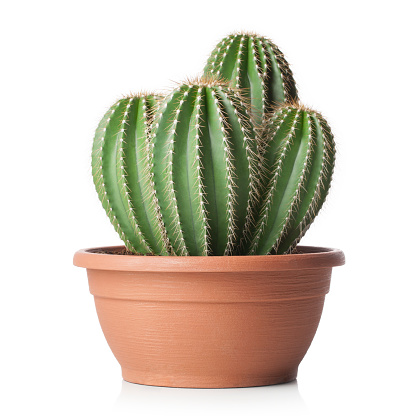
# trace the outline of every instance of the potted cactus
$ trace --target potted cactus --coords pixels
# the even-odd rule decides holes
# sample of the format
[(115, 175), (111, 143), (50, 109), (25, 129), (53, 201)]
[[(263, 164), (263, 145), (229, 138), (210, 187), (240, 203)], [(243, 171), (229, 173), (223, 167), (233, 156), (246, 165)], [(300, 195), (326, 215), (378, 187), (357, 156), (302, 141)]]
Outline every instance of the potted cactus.
[(301, 105), (289, 66), (279, 49), (269, 40), (254, 34), (236, 33), (219, 42), (208, 61), (203, 76), (186, 81), (164, 97), (153, 94), (140, 94), (122, 98), (107, 111), (97, 129), (92, 150), (93, 179), (102, 205), (125, 246), (80, 250), (74, 256), (75, 265), (87, 268), (90, 290), (94, 297), (99, 320), (108, 343), (121, 366), (124, 379), (134, 383), (181, 387), (236, 387), (265, 385), (287, 382), (296, 378), (298, 366), (313, 339), (319, 322), (333, 267), (344, 263), (343, 253), (335, 249), (296, 246), (321, 208), (328, 192), (335, 160), (334, 138), (322, 115)]

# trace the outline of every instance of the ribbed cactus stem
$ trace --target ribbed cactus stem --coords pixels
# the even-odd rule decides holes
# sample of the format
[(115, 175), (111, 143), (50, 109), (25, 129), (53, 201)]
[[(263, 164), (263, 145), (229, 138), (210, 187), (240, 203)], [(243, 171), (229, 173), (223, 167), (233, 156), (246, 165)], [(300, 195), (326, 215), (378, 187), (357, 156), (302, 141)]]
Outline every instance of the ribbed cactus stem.
[(135, 253), (149, 253), (168, 254), (166, 238), (158, 218), (158, 210), (152, 192), (150, 169), (147, 155), (148, 139), (148, 133), (157, 101), (156, 96), (144, 94), (121, 99), (111, 107), (99, 124), (94, 139), (92, 155), (92, 167), (95, 186), (104, 208), (114, 227), (126, 245), (127, 249)]
[(180, 86), (169, 95), (161, 106), (156, 117), (151, 137), (152, 143), (152, 170), (155, 191), (166, 232), (174, 253), (178, 255), (228, 255), (235, 254), (247, 226), (247, 213), (251, 211), (253, 202), (252, 196), (256, 187), (254, 176), (257, 169), (257, 149), (252, 126), (247, 122), (248, 114), (243, 102), (229, 86), (209, 77), (205, 77), (201, 79), (191, 80)]
[(249, 250), (249, 254), (287, 253), (298, 243), (314, 219), (322, 205), (328, 192), (335, 161), (335, 150), (333, 136), (327, 123), (319, 113), (299, 105), (295, 106), (287, 105), (276, 111), (266, 124), (263, 133), (265, 144), (263, 151), (263, 163), (264, 193), (255, 231)]
[(261, 125), (264, 115), (271, 111), (275, 106), (287, 102), (296, 102), (298, 99), (296, 87), (291, 70), (283, 54), (275, 44), (268, 39), (251, 33), (236, 33), (228, 36), (221, 41), (214, 50), (208, 60), (204, 73), (220, 77), (231, 82), (233, 86), (241, 90), (244, 97), (250, 100), (253, 111), (253, 118), (257, 126)]

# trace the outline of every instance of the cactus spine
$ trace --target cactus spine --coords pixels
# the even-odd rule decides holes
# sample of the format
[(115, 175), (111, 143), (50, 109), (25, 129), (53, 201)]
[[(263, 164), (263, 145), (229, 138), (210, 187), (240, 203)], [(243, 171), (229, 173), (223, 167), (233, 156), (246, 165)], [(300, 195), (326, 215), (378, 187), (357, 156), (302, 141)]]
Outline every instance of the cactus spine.
[(243, 95), (250, 100), (253, 111), (253, 118), (257, 127), (261, 125), (263, 117), (279, 104), (287, 102), (297, 102), (298, 98), (295, 82), (289, 66), (283, 54), (273, 42), (266, 38), (254, 34), (244, 33), (237, 33), (225, 37), (211, 53), (203, 73), (221, 77), (231, 82), (233, 87), (241, 89)]
[(258, 171), (257, 148), (252, 125), (249, 121), (249, 115), (242, 101), (232, 89), (208, 77), (188, 82), (180, 86), (166, 98), (156, 116), (151, 137), (151, 160), (153, 183), (162, 219), (174, 253), (178, 255), (231, 255), (237, 253), (238, 245), (252, 220), (253, 202), (257, 190), (256, 173)]
[(335, 150), (333, 136), (327, 123), (319, 113), (299, 105), (293, 106), (286, 105), (275, 112), (266, 123), (263, 133), (265, 147), (262, 151), (263, 165), (263, 177), (264, 191), (262, 195), (262, 203), (255, 230), (249, 249), (249, 254), (266, 254), (270, 253), (281, 254), (290, 251), (302, 237), (314, 219), (326, 198), (329, 188), (335, 161)]
[(114, 227), (126, 245), (127, 249), (134, 253), (155, 253), (164, 255), (168, 254), (166, 238), (160, 223), (158, 210), (151, 187), (151, 178), (149, 170), (147, 154), (148, 140), (148, 132), (152, 119), (153, 110), (157, 102), (155, 95), (143, 95), (124, 98), (115, 103), (104, 116), (97, 128), (93, 144), (92, 159), (92, 170), (95, 186), (103, 206)]

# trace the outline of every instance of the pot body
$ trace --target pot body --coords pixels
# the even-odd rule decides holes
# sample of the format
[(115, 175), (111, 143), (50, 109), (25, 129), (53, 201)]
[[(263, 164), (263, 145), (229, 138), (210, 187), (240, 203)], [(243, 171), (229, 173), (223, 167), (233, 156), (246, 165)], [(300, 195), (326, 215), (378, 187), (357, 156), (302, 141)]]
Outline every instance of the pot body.
[[(288, 382), (296, 379), (298, 366), (310, 345), (319, 323), (325, 296), (329, 290), (332, 267), (344, 263), (343, 253), (337, 250), (319, 249), (320, 253), (312, 253), (315, 249), (303, 247), (304, 253), (280, 256), (202, 257), (150, 257), (98, 254), (91, 249), (77, 252), (74, 263), (87, 268), (90, 291), (94, 296), (98, 317), (107, 342), (121, 366), (124, 379), (129, 382), (160, 386), (210, 388), (258, 386)], [(116, 266), (115, 261), (124, 261), (124, 266)]]

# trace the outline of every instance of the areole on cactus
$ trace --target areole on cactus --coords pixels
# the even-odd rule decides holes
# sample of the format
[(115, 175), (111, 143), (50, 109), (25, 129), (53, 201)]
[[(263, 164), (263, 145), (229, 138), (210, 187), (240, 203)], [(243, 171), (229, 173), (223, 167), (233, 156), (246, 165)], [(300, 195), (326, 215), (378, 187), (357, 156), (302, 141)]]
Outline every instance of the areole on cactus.
[(204, 70), (204, 74), (216, 75), (230, 81), (232, 86), (241, 90), (242, 95), (251, 101), (253, 117), (257, 127), (261, 125), (264, 115), (272, 111), (275, 106), (287, 102), (295, 102), (298, 98), (296, 86), (290, 67), (283, 54), (275, 44), (269, 39), (254, 33), (244, 32), (238, 32), (230, 35), (222, 39), (211, 53)]

